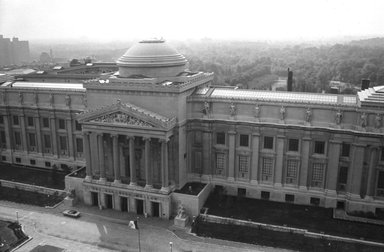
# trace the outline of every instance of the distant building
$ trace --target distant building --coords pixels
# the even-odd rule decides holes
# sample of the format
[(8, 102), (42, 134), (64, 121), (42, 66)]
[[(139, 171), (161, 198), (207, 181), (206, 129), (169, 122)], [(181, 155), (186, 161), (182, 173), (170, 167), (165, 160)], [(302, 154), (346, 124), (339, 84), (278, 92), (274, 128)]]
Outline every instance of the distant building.
[[(348, 211), (380, 212), (384, 210), (384, 86), (365, 89), (356, 95), (323, 94), (250, 90), (211, 86), (214, 73), (190, 72), (186, 58), (162, 40), (146, 40), (133, 46), (114, 64), (81, 66), (60, 70), (53, 74), (32, 74), (23, 81), (18, 80), (0, 85), (0, 154), (2, 162), (40, 167), (50, 169), (54, 166), (63, 169), (86, 166), (86, 178), (65, 177), (67, 189), (74, 189), (79, 200), (85, 204), (165, 218), (176, 214), (178, 204), (182, 202), (188, 214), (197, 215), (211, 189), (216, 187), (231, 195), (331, 208), (343, 208)], [(207, 184), (203, 192), (191, 199), (174, 192), (188, 182), (202, 182)], [(109, 73), (117, 67), (118, 72)]]
[(21, 41), (17, 38), (14, 37), (11, 41), (9, 38), (4, 38), (3, 35), (0, 35), (0, 66), (15, 65), (20, 65), (24, 64), (29, 63), (30, 59), (29, 42), (27, 41)]

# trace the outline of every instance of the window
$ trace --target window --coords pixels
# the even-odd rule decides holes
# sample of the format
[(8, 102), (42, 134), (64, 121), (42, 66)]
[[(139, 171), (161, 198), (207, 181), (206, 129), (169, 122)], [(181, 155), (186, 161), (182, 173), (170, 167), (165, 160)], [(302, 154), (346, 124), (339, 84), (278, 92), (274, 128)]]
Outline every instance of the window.
[(4, 118), (1, 114), (0, 116), (0, 123), (1, 125), (4, 124), (4, 119), (2, 118)]
[(65, 122), (65, 120), (64, 119), (60, 119), (58, 120), (59, 124), (59, 129), (66, 129)]
[(384, 197), (384, 171), (379, 171), (378, 174), (377, 188), (376, 195), (379, 196)]
[(7, 160), (6, 156), (2, 156), (2, 161), (6, 161)]
[(5, 148), (6, 146), (6, 140), (5, 131), (0, 131), (0, 148)]
[(32, 159), (30, 161), (31, 166), (32, 165), (36, 165), (36, 160)]
[(273, 137), (265, 136), (264, 139), (264, 149), (273, 149)]
[(36, 138), (34, 133), (28, 133), (29, 149), (29, 150), (34, 151), (36, 150)]
[(288, 151), (297, 152), (299, 151), (299, 140), (297, 139), (289, 139), (288, 142)]
[(13, 125), (19, 125), (19, 117), (15, 115), (13, 117)]
[(315, 146), (314, 153), (317, 154), (324, 154), (325, 152), (325, 142), (323, 141), (315, 141)]
[(382, 147), (381, 150), (381, 155), (380, 160), (383, 161), (384, 161), (384, 147)]
[(240, 146), (244, 147), (248, 147), (249, 145), (249, 136), (244, 134), (240, 134)]
[(45, 162), (45, 166), (47, 167), (51, 167), (51, 163), (49, 162)]
[(50, 118), (44, 117), (42, 119), (43, 124), (43, 128), (49, 128), (49, 119)]
[(245, 197), (246, 195), (246, 189), (244, 188), (238, 188), (237, 193), (238, 197)]
[(33, 127), (34, 125), (34, 118), (32, 117), (27, 117), (27, 122), (29, 127)]
[(312, 186), (315, 187), (322, 187), (323, 183), (324, 166), (326, 166), (322, 163), (315, 163), (313, 164), (312, 177)]
[(200, 151), (196, 151), (195, 153), (194, 151), (194, 167), (193, 167), (195, 172), (198, 173), (202, 173), (202, 153)]
[(220, 175), (224, 175), (225, 161), (225, 155), (222, 153), (217, 153), (216, 156), (216, 174)]
[(15, 159), (16, 163), (21, 163), (21, 158), (17, 157)]
[(59, 138), (60, 142), (60, 146), (61, 154), (67, 154), (67, 137), (65, 136), (60, 136)]
[(216, 134), (216, 143), (219, 144), (225, 145), (225, 133), (223, 132), (219, 132), (217, 133)]
[(75, 121), (75, 130), (78, 131), (82, 131), (82, 125), (77, 121)]
[(50, 135), (46, 134), (43, 135), (44, 145), (45, 151), (43, 152), (48, 153), (50, 152), (51, 144), (51, 139)]
[(21, 137), (20, 132), (14, 132), (15, 142), (16, 148), (21, 146)]
[(248, 172), (248, 157), (246, 156), (239, 156), (239, 176), (241, 177), (245, 177)]
[(261, 199), (265, 200), (269, 200), (270, 196), (270, 192), (265, 191), (261, 191)]
[(286, 183), (290, 184), (295, 183), (297, 179), (298, 161), (299, 160), (288, 160), (287, 162)]
[(295, 198), (295, 196), (291, 194), (286, 194), (285, 197), (285, 201), (289, 203), (293, 203)]
[(202, 135), (201, 131), (196, 131), (194, 135), (194, 143), (200, 145), (202, 142)]
[(310, 204), (312, 205), (319, 206), (320, 202), (320, 199), (315, 197), (311, 197), (310, 200)]
[(78, 153), (83, 153), (83, 139), (81, 138), (76, 138), (76, 149)]
[(271, 181), (272, 179), (273, 161), (273, 159), (271, 158), (263, 158), (262, 175), (262, 180), (265, 181)]
[(338, 179), (338, 183), (337, 187), (338, 191), (345, 191), (346, 189), (347, 180), (348, 174), (348, 167), (344, 166), (341, 166), (339, 170)]
[(346, 143), (342, 143), (342, 147), (341, 156), (344, 157), (349, 157), (350, 153), (350, 144)]

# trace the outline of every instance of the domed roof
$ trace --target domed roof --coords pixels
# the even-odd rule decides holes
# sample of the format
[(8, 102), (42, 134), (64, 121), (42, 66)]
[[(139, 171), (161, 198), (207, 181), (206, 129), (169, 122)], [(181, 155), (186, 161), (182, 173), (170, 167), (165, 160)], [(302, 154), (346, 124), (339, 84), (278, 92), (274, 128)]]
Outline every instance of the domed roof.
[(154, 39), (152, 40), (143, 40), (136, 44), (126, 51), (126, 53), (117, 60), (118, 66), (127, 67), (161, 67), (178, 66), (185, 65), (187, 62), (186, 58), (182, 55), (178, 53), (175, 49), (170, 46), (163, 40)]

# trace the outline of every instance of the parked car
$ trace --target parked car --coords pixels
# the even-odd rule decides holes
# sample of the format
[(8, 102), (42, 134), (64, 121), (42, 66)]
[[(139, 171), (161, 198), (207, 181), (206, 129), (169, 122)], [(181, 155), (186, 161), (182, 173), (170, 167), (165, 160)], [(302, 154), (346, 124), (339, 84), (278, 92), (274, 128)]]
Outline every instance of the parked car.
[(80, 217), (80, 212), (75, 210), (65, 210), (64, 212), (63, 210), (63, 215), (66, 216), (76, 218)]

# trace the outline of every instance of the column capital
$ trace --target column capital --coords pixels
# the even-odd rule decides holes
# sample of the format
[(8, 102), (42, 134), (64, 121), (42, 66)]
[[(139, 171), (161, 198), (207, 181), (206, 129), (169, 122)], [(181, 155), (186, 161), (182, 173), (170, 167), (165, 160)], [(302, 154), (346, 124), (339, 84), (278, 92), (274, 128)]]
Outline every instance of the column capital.
[(237, 133), (235, 132), (237, 131), (232, 130), (228, 131), (228, 134), (231, 135), (235, 135)]
[(253, 135), (251, 136), (256, 137), (260, 137), (260, 133), (257, 133), (255, 132), (251, 134)]
[(151, 141), (151, 137), (143, 137), (143, 140), (146, 141)]
[(367, 147), (367, 145), (366, 144), (356, 143), (356, 142), (351, 144), (353, 145), (351, 146), (363, 148)]
[(168, 138), (164, 138), (166, 139), (159, 139), (159, 142), (162, 143), (167, 143), (171, 140)]
[(113, 134), (110, 134), (112, 138), (115, 138), (119, 136), (119, 134), (115, 133), (111, 133)]
[(131, 135), (126, 135), (126, 139), (131, 140), (131, 139), (134, 140), (135, 138), (135, 136)]
[(84, 131), (82, 133), (84, 136), (88, 136), (92, 133), (89, 131)]
[(330, 140), (329, 139), (329, 143), (336, 144), (342, 144), (342, 141), (338, 140), (332, 140), (334, 139)]

